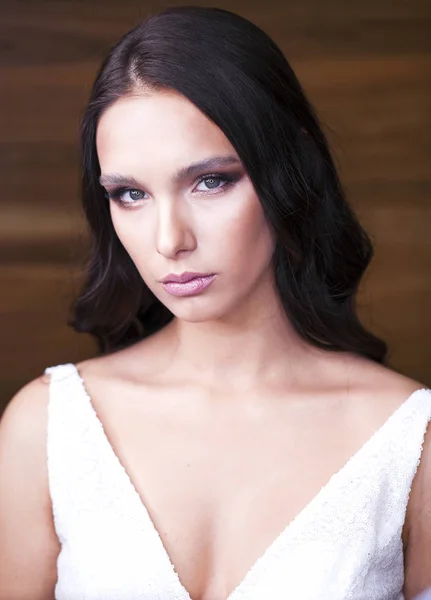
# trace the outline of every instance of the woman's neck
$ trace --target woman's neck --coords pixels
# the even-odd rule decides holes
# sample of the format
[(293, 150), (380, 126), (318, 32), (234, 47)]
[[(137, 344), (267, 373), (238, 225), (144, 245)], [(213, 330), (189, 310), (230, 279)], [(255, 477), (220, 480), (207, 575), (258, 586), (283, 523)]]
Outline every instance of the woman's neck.
[(249, 320), (244, 316), (235, 320), (221, 320), (193, 323), (175, 319), (164, 329), (163, 336), (169, 350), (172, 369), (188, 378), (217, 387), (222, 383), (238, 390), (249, 388), (257, 384), (274, 383), (295, 377), (295, 373), (305, 366), (308, 370), (312, 362), (323, 352), (307, 343), (293, 328), (282, 309), (271, 313), (267, 311), (259, 318), (255, 315)]

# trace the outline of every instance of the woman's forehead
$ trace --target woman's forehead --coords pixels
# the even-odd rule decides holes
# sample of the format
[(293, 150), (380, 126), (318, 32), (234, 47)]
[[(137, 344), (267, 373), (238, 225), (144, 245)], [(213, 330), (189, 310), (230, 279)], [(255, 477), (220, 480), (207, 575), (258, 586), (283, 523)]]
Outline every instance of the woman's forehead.
[(139, 95), (127, 96), (116, 101), (104, 111), (99, 120), (98, 129), (98, 135), (105, 133), (119, 137), (126, 127), (128, 135), (133, 131), (141, 132), (145, 130), (146, 136), (160, 136), (160, 132), (171, 136), (189, 134), (201, 135), (224, 138), (223, 134), (217, 125), (213, 122), (190, 101), (179, 93), (169, 92), (161, 92), (143, 96)]
[(216, 156), (228, 156), (236, 155), (234, 148), (221, 130), (189, 101), (179, 94), (162, 94), (144, 97), (134, 96), (120, 99), (109, 107), (100, 119), (97, 130), (96, 143), (99, 161), (105, 163), (104, 172), (125, 172), (124, 167), (132, 164), (147, 165), (150, 170), (161, 163), (175, 171), (192, 164)]

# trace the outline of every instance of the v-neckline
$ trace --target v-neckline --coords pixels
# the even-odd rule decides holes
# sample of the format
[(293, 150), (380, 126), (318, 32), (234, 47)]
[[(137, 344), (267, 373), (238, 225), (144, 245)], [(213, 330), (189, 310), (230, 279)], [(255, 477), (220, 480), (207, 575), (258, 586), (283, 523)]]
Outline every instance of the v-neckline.
[[(392, 422), (397, 418), (414, 396), (423, 391), (427, 391), (431, 393), (431, 389), (425, 388), (420, 388), (411, 393), (389, 416), (383, 423), (365, 442), (342, 466), (339, 470), (332, 474), (328, 480), (308, 502), (263, 551), (248, 570), (243, 578), (229, 594), (225, 600), (234, 600), (239, 593), (255, 579), (261, 565), (267, 562), (294, 529), (331, 488), (336, 480), (346, 473), (353, 463), (357, 461)], [(159, 548), (175, 579), (181, 594), (181, 600), (193, 600), (182, 582), (151, 516), (141, 496), (107, 436), (102, 422), (99, 417), (79, 371), (75, 364), (70, 363), (73, 369), (101, 435), (101, 440), (110, 456), (124, 483), (125, 489), (130, 491), (131, 498), (135, 502), (138, 515), (142, 517), (157, 540)]]

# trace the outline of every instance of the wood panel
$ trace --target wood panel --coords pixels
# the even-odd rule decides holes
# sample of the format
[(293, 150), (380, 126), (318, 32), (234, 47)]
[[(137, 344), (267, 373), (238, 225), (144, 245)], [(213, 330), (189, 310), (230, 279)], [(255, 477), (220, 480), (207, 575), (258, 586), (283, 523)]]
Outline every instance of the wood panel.
[[(431, 386), (431, 144), (431, 47), (430, 38), (431, 4), (426, 0), (369, 0), (354, 2), (310, 0), (238, 0), (217, 2), (217, 6), (238, 12), (264, 28), (277, 42), (291, 62), (324, 123), (352, 203), (375, 242), (376, 256), (363, 282), (359, 298), (361, 318), (390, 344), (392, 365)], [(161, 2), (104, 0), (90, 2), (82, 0), (3, 0), (0, 27), (0, 62), (2, 87), (0, 97), (0, 178), (2, 189), (0, 204), (0, 273), (2, 288), (0, 303), (0, 408), (17, 389), (47, 366), (62, 362), (79, 360), (95, 352), (91, 338), (75, 334), (66, 327), (67, 309), (79, 282), (79, 266), (86, 238), (79, 200), (78, 122), (99, 62), (111, 45), (139, 19), (169, 4)]]

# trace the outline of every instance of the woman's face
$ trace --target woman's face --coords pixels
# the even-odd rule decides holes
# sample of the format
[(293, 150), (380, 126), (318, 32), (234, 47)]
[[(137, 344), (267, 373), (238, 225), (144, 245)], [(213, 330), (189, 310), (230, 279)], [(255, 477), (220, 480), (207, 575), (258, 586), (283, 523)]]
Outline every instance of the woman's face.
[[(258, 197), (233, 147), (220, 129), (183, 96), (174, 92), (158, 92), (150, 95), (124, 97), (109, 107), (99, 121), (96, 143), (101, 170), (101, 183), (108, 193), (112, 220), (117, 234), (145, 282), (159, 300), (178, 318), (194, 322), (225, 318), (234, 311), (244, 309), (250, 300), (266, 296), (260, 292), (271, 284), (271, 259), (274, 249), (274, 243)], [(212, 282), (205, 289), (178, 296), (173, 292), (186, 293), (187, 289), (176, 286), (164, 286), (160, 281), (171, 274), (181, 275), (185, 272), (215, 275), (212, 279), (204, 279), (203, 283)]]

